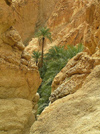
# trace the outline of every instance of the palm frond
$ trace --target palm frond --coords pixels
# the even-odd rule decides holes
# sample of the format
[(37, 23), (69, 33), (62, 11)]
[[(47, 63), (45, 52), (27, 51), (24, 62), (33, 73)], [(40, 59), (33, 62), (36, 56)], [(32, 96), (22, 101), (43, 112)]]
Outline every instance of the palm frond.
[(42, 54), (38, 51), (33, 51), (32, 57), (36, 59), (39, 59), (41, 55)]
[(52, 40), (51, 36), (50, 29), (46, 27), (43, 27), (39, 29), (39, 30), (35, 35), (35, 37), (41, 38), (45, 37), (43, 38), (47, 38), (51, 41)]
[(76, 46), (70, 45), (72, 46), (68, 45), (68, 49), (66, 50), (65, 51), (64, 46), (55, 46), (50, 49), (49, 50), (47, 54), (45, 54), (44, 63), (44, 65), (42, 69), (41, 67), (40, 75), (41, 75), (43, 80), (42, 83), (42, 84), (38, 91), (41, 97), (38, 104), (39, 104), (38, 113), (39, 115), (45, 107), (46, 106), (49, 104), (49, 98), (51, 91), (51, 84), (54, 78), (59, 72), (67, 63), (68, 59), (70, 59), (77, 54), (77, 53), (82, 51), (83, 50), (83, 46), (84, 45), (80, 44)]

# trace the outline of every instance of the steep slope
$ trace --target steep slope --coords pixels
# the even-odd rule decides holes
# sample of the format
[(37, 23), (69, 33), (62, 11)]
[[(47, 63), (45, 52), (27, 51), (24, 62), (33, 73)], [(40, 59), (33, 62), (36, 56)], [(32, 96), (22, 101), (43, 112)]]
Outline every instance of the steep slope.
[(35, 29), (38, 18), (39, 10), (39, 0), (19, 0), (21, 1), (15, 0), (11, 6), (12, 6), (13, 14), (13, 15), (15, 19), (15, 25), (14, 25), (17, 30), (18, 30), (20, 35), (21, 35), (22, 39), (26, 46), (28, 42), (33, 36)]
[[(51, 15), (46, 23), (46, 24), (50, 29), (52, 33), (53, 42), (51, 43), (47, 41), (47, 45), (45, 45), (45, 51), (47, 51), (51, 46), (58, 45), (65, 45), (65, 48), (67, 48), (67, 45), (75, 45), (79, 43), (81, 43), (85, 45), (86, 46), (85, 51), (87, 51), (90, 55), (96, 52), (96, 48), (99, 47), (100, 47), (100, 41), (99, 43), (100, 37), (99, 38), (100, 28), (99, 29), (100, 22), (100, 1), (96, 0), (61, 0), (56, 3), (55, 7), (52, 12)], [(31, 52), (32, 51), (36, 49), (40, 49), (38, 46), (38, 42), (37, 40), (33, 38), (33, 39), (29, 44), (27, 51)]]
[(21, 35), (22, 39), (26, 46), (27, 44), (28, 46), (28, 43), (32, 38), (34, 35), (35, 30), (36, 30), (46, 22), (51, 14), (57, 0), (12, 0), (12, 6), (11, 4), (13, 15), (13, 16), (15, 19), (15, 25), (14, 25), (17, 30), (18, 30), (20, 35)]
[[(35, 120), (36, 108), (36, 106), (39, 96), (36, 94), (37, 90), (41, 83), (41, 80), (37, 67), (32, 64), (31, 60), (31, 56), (26, 52), (24, 50), (25, 47), (21, 39), (21, 37), (14, 27), (13, 28), (14, 22), (13, 13), (11, 7), (7, 6), (4, 0), (1, 0), (0, 3), (0, 54), (0, 134), (27, 134), (29, 133), (29, 129), (31, 125)], [(32, 103), (33, 100), (33, 105)]]
[[(93, 58), (88, 55), (84, 53), (82, 54), (83, 53), (76, 55), (73, 60), (69, 61), (71, 63), (66, 65), (66, 67), (70, 69), (67, 69), (69, 70), (63, 69), (63, 74), (67, 74), (71, 77), (69, 80), (65, 79), (66, 80), (62, 79), (62, 86), (58, 86), (58, 88), (53, 92), (51, 96), (51, 101), (54, 102), (44, 110), (36, 122), (32, 126), (30, 134), (62, 134), (60, 133), (67, 134), (95, 134), (99, 134), (100, 132), (99, 126), (100, 122), (99, 118), (100, 116), (100, 96), (99, 98), (100, 90), (100, 58), (96, 57), (93, 57)], [(56, 97), (55, 101), (52, 99)]]
[(99, 38), (100, 27), (99, 29), (100, 21), (100, 11), (99, 7), (100, 5), (100, 1), (96, 0), (89, 1), (87, 0), (74, 0), (76, 1), (70, 0), (60, 0), (57, 4), (54, 11), (49, 19), (47, 24), (50, 28), (51, 29), (53, 34), (52, 35), (53, 38), (56, 43), (56, 45), (64, 45), (67, 47), (68, 44), (72, 44), (76, 45), (78, 43), (82, 43), (87, 47), (86, 50), (87, 51), (91, 54), (95, 52), (96, 51), (96, 47), (99, 45), (99, 41), (100, 37)]
[(54, 9), (55, 6), (58, 1), (59, 0), (39, 0), (39, 8), (38, 19), (36, 25), (37, 28), (43, 25), (45, 25), (45, 24), (48, 20), (51, 14)]
[(77, 91), (82, 85), (87, 76), (91, 73), (92, 69), (97, 65), (100, 64), (100, 58), (98, 57), (91, 57), (85, 53), (83, 52), (78, 54), (70, 60), (69, 61), (63, 69), (57, 74), (52, 83), (52, 93), (50, 98), (51, 102), (55, 101), (56, 99), (61, 98), (65, 96), (73, 93)]

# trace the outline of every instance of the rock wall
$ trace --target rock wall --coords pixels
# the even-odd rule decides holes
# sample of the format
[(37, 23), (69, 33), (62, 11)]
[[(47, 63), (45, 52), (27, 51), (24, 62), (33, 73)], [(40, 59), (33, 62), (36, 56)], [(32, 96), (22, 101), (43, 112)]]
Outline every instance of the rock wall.
[(99, 29), (100, 22), (99, 18), (100, 12), (100, 0), (90, 0), (92, 1), (84, 0), (59, 0), (51, 16), (48, 21), (47, 26), (49, 26), (52, 32), (52, 36), (54, 41), (51, 45), (65, 45), (65, 48), (67, 48), (67, 44), (73, 44), (75, 45), (80, 42), (84, 44), (86, 48), (85, 47), (86, 52), (79, 53), (77, 56), (73, 57), (61, 71), (57, 75), (54, 79), (52, 86), (52, 91), (50, 99), (51, 103), (42, 113), (39, 117), (37, 121), (35, 122), (31, 128), (30, 134), (62, 134), (60, 133), (67, 134), (99, 134), (100, 132), (99, 126), (100, 122), (99, 120), (100, 112), (100, 96), (99, 98), (100, 90), (100, 47), (99, 42), (100, 38), (99, 35), (100, 27)]
[(36, 23), (38, 18), (39, 8), (39, 0), (23, 0), (19, 1), (17, 0), (15, 1), (14, 1), (12, 5), (13, 15), (15, 19), (15, 26), (14, 24), (15, 28), (19, 31), (19, 35), (20, 34), (25, 45), (29, 45), (27, 44), (30, 39), (34, 36), (35, 26), (36, 28)]
[(14, 26), (15, 26), (15, 28), (19, 31), (19, 35), (20, 34), (25, 45), (28, 45), (28, 42), (33, 38), (35, 30), (37, 30), (39, 27), (44, 25), (44, 24), (48, 19), (50, 15), (51, 14), (57, 0), (49, 0), (51, 1), (47, 0), (12, 0), (12, 4), (13, 3), (11, 6), (13, 11), (13, 15), (15, 19), (15, 23), (16, 22)]
[(30, 127), (35, 120), (36, 108), (37, 102), (39, 98), (37, 94), (36, 95), (37, 90), (41, 83), (41, 80), (37, 67), (33, 65), (31, 61), (31, 57), (24, 49), (25, 47), (19, 34), (13, 26), (14, 24), (14, 20), (13, 13), (11, 7), (6, 4), (4, 0), (1, 0), (0, 3), (0, 54), (0, 134), (29, 134), (29, 131)]
[[(81, 53), (68, 62), (66, 66), (55, 78), (52, 84), (52, 93), (50, 99), (52, 104), (46, 109), (44, 111), (39, 118), (34, 124), (31, 129), (30, 134), (60, 134), (62, 133), (67, 134), (71, 133), (72, 134), (79, 133), (90, 134), (100, 134), (99, 126), (100, 100), (99, 96), (100, 92), (99, 88), (100, 86), (100, 81), (99, 77), (100, 73), (100, 53), (99, 49), (95, 54), (96, 49), (100, 48), (99, 37), (100, 28), (99, 27), (100, 23), (99, 19), (100, 9), (100, 0), (94, 0), (90, 1), (86, 0), (68, 0), (52, 1), (22, 0), (15, 0), (12, 2), (9, 0), (1, 0), (0, 3), (0, 134), (29, 134), (30, 125), (31, 126), (35, 120), (35, 116), (37, 107), (37, 101), (39, 98), (38, 94), (36, 94), (37, 89), (40, 85), (41, 81), (37, 67), (33, 66), (31, 60), (31, 56), (25, 51), (24, 47), (22, 40), (27, 43), (33, 35), (34, 31), (41, 25), (48, 20), (47, 25), (51, 28), (52, 35), (54, 42), (49, 46), (56, 45), (63, 45), (72, 44), (76, 44), (81, 42), (85, 44), (86, 50), (91, 55), (91, 57), (86, 53)], [(44, 9), (46, 2), (48, 3), (47, 7)], [(5, 1), (8, 3), (6, 5)], [(51, 17), (48, 19), (49, 15)]]
[[(100, 41), (99, 43), (100, 37), (99, 38), (100, 28), (99, 29), (100, 22), (100, 11), (99, 7), (100, 5), (100, 1), (96, 0), (89, 0), (91, 1), (85, 0), (59, 0), (53, 8), (52, 12), (50, 16), (45, 24), (50, 28), (52, 34), (53, 42), (51, 43), (47, 41), (47, 43), (45, 46), (45, 50), (43, 51), (47, 51), (51, 46), (58, 45), (65, 45), (65, 48), (67, 48), (67, 45), (75, 45), (79, 43), (82, 43), (85, 47), (85, 51), (89, 53), (91, 55), (96, 52), (98, 46), (99, 48), (100, 46)], [(33, 38), (32, 42), (30, 42), (28, 48), (28, 49), (30, 53), (30, 49), (35, 50), (38, 45), (39, 44), (35, 42), (37, 41)], [(34, 44), (33, 49), (31, 45), (31, 44)], [(45, 8), (44, 11), (46, 10)], [(38, 47), (37, 49), (39, 49)]]
[(96, 65), (100, 64), (100, 58), (98, 56), (94, 57), (95, 56), (91, 57), (85, 52), (82, 52), (78, 54), (70, 60), (69, 61), (63, 69), (57, 74), (52, 83), (52, 93), (50, 98), (51, 102), (53, 102), (58, 99), (70, 94), (71, 94), (77, 91), (82, 85), (87, 76), (88, 76)]
[[(85, 53), (81, 53), (79, 54), (69, 61), (65, 68), (63, 68), (61, 72), (58, 74), (54, 80), (53, 85), (55, 82), (56, 86), (52, 86), (56, 88), (52, 93), (50, 99), (52, 103), (44, 110), (38, 119), (33, 125), (31, 128), (30, 134), (62, 134), (60, 133), (67, 134), (99, 134), (100, 132), (99, 128), (100, 120), (99, 121), (100, 113), (100, 96), (99, 98), (100, 90), (100, 51), (99, 51), (94, 55), (92, 57)], [(55, 87), (58, 86), (58, 88)]]
[(39, 0), (39, 9), (38, 20), (36, 26), (37, 24), (37, 29), (39, 25), (40, 28), (40, 26), (45, 25), (49, 18), (51, 14), (54, 9), (57, 2), (57, 0)]
[(49, 19), (47, 24), (50, 28), (52, 32), (52, 36), (54, 40), (55, 42), (56, 40), (56, 45), (65, 45), (65, 49), (69, 43), (71, 45), (72, 44), (76, 45), (78, 43), (83, 43), (86, 47), (86, 51), (90, 54), (92, 54), (96, 52), (96, 47), (99, 46), (99, 35), (100, 27), (99, 29), (100, 22), (99, 18), (100, 11), (99, 7), (100, 5), (100, 1), (96, 0), (89, 1), (87, 0), (74, 0), (76, 1), (70, 0), (60, 0), (57, 4), (54, 11)]

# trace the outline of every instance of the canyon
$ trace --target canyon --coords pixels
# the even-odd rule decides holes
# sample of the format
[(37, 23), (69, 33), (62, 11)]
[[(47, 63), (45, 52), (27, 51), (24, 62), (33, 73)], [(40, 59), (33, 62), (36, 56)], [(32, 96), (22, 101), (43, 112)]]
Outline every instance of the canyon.
[(41, 79), (38, 70), (38, 68), (32, 64), (31, 59), (31, 55), (24, 50), (25, 47), (22, 41), (22, 39), (17, 30), (13, 26), (15, 22), (13, 15), (12, 9), (8, 6), (7, 5), (4, 0), (3, 0), (1, 1), (0, 2), (0, 50), (0, 134), (20, 134), (24, 133), (25, 134), (29, 133), (29, 130), (33, 122), (36, 120), (37, 104), (39, 97), (38, 93), (37, 95), (37, 90), (41, 83)]
[[(100, 0), (58, 0), (60, 1), (54, 0), (1, 0), (0, 3), (0, 134), (67, 134), (100, 134), (100, 123), (99, 119), (100, 113), (100, 70), (100, 26)], [(36, 121), (37, 107), (38, 107), (37, 103), (39, 99), (39, 95), (37, 91), (42, 81), (39, 74), (38, 67), (32, 62), (31, 55), (34, 50), (38, 50), (42, 49), (38, 45), (38, 39), (34, 38), (34, 35), (41, 26), (48, 26), (51, 31), (53, 40), (52, 43), (47, 40), (47, 43), (44, 49), (47, 51), (50, 47), (55, 45), (59, 46), (65, 45), (65, 49), (67, 49), (67, 45), (76, 45), (81, 42), (84, 46), (84, 51), (78, 54), (70, 60), (68, 62), (64, 68), (56, 75), (52, 83), (52, 92), (50, 98), (50, 105), (44, 109), (42, 113)]]

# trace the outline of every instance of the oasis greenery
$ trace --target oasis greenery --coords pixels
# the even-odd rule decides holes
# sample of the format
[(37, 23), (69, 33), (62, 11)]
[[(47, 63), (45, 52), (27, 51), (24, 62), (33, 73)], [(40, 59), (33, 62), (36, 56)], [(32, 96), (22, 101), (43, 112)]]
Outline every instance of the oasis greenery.
[(55, 46), (50, 49), (49, 48), (48, 54), (47, 52), (44, 56), (44, 62), (42, 68), (39, 69), (42, 80), (42, 83), (39, 89), (38, 90), (39, 96), (40, 94), (40, 99), (38, 103), (39, 107), (38, 110), (38, 114), (40, 114), (47, 105), (48, 107), (49, 102), (49, 98), (51, 93), (51, 85), (54, 78), (61, 69), (65, 66), (69, 59), (70, 59), (78, 53), (82, 51), (83, 49), (83, 45), (81, 44), (76, 45), (78, 46), (69, 45), (67, 50), (64, 49), (64, 46)]
[(43, 65), (43, 61), (44, 49), (45, 40), (46, 38), (50, 40), (51, 41), (52, 40), (51, 37), (50, 29), (46, 27), (43, 27), (34, 35), (39, 38), (40, 41), (41, 39), (42, 43), (42, 53), (41, 51), (42, 55), (41, 53), (41, 59), (40, 64), (41, 62), (40, 67), (44, 66)]
[(34, 58), (36, 65), (37, 66), (38, 66), (39, 60), (41, 56), (41, 53), (38, 51), (33, 51), (32, 57)]

